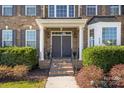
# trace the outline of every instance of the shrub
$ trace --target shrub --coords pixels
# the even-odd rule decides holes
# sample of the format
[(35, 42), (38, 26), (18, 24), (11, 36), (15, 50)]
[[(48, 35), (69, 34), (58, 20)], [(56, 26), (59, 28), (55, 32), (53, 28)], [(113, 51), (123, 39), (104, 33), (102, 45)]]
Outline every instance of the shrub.
[(16, 65), (18, 66), (14, 66), (13, 71), (15, 77), (22, 77), (26, 76), (29, 70), (27, 66), (23, 65)]
[(12, 77), (13, 75), (12, 67), (9, 67), (0, 65), (0, 78)]
[(7, 47), (3, 48), (0, 48), (0, 65), (14, 66), (17, 65), (25, 65), (29, 67), (30, 68), (36, 67), (34, 66), (37, 65), (38, 61), (37, 63), (37, 56), (36, 49), (35, 49), (28, 47)]
[(103, 70), (98, 67), (91, 65), (92, 66), (88, 66), (84, 67), (81, 69), (76, 77), (76, 80), (80, 87), (85, 88), (94, 87), (98, 87), (99, 84), (101, 79), (103, 79)]
[(124, 87), (124, 64), (120, 64), (113, 66), (114, 67), (110, 70), (109, 74), (109, 77), (111, 81), (109, 83), (110, 86), (113, 87)]
[(83, 51), (83, 64), (84, 66), (95, 65), (101, 68), (105, 71), (109, 71), (112, 66), (116, 64), (124, 63), (124, 46), (98, 46), (94, 47), (88, 48)]
[(29, 70), (27, 66), (23, 65), (18, 65), (13, 67), (3, 66), (1, 64), (0, 69), (0, 79), (10, 78), (13, 79), (18, 79), (22, 78), (26, 76)]

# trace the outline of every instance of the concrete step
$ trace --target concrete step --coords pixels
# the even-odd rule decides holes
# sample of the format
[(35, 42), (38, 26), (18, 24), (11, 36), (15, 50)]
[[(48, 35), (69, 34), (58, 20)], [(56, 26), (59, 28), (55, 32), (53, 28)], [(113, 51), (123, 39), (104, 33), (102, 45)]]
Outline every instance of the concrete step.
[(54, 67), (49, 70), (62, 70), (60, 69), (67, 70), (73, 70), (73, 67)]
[(65, 76), (63, 75), (67, 76), (65, 75), (69, 76), (73, 76), (75, 74), (71, 71), (72, 72), (67, 71), (69, 72), (51, 72), (50, 71), (49, 76)]
[(71, 71), (73, 72), (73, 69), (72, 68), (68, 69), (69, 68), (65, 69), (61, 69), (59, 68), (57, 69), (54, 68), (49, 70), (51, 71), (49, 72), (53, 72), (64, 71), (66, 72)]
[(56, 63), (52, 63), (51, 67), (52, 66), (55, 66), (53, 65), (60, 66), (72, 66), (72, 63), (69, 64), (65, 63), (60, 63), (62, 64)]
[(52, 62), (49, 74), (49, 76), (70, 76), (74, 75), (73, 66), (71, 61), (67, 59), (59, 59), (61, 60), (57, 59), (57, 61), (55, 58)]

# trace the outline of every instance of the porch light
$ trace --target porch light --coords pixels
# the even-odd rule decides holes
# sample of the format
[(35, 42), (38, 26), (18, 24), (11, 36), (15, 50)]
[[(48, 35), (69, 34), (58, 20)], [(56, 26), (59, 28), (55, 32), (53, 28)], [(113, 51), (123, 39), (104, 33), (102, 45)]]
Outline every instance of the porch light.
[(32, 28), (32, 26), (29, 26), (30, 31)]
[(6, 29), (8, 29), (8, 26), (5, 26)]

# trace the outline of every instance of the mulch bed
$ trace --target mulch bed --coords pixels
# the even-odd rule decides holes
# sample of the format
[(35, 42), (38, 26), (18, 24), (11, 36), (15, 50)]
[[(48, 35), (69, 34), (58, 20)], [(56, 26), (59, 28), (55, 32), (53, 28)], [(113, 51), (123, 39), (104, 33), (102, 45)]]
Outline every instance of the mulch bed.
[(37, 81), (46, 80), (48, 77), (49, 70), (47, 69), (40, 69), (36, 68), (38, 69), (31, 70), (26, 77), (18, 79), (8, 78), (10, 77), (6, 78), (0, 79), (1, 84), (3, 82), (7, 82), (14, 81), (12, 82), (17, 81), (30, 80), (36, 80)]
[(28, 74), (27, 78), (31, 80), (40, 80), (47, 79), (49, 71), (48, 69), (36, 69), (31, 71), (28, 73)]

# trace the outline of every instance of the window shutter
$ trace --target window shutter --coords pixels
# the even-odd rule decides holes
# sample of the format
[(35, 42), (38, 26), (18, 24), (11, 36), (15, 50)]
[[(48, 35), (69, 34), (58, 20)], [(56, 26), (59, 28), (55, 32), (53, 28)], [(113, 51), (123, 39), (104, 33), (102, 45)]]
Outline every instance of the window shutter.
[(48, 18), (48, 5), (45, 5), (45, 18)]
[(17, 37), (16, 39), (17, 34), (17, 30), (13, 30), (13, 46), (17, 46)]
[(15, 5), (13, 5), (12, 12), (13, 16), (16, 16), (17, 14), (17, 6)]
[(41, 6), (40, 5), (36, 5), (36, 16), (41, 16)]
[(39, 49), (40, 43), (39, 38), (40, 40), (40, 30), (36, 30), (36, 45), (38, 55), (39, 53)]
[(21, 15), (24, 16), (25, 16), (25, 5), (21, 5)]
[(102, 15), (102, 5), (98, 5), (97, 7), (97, 11), (98, 15)]
[(0, 29), (0, 47), (2, 47), (2, 29)]
[(21, 46), (25, 46), (25, 30), (21, 30)]
[(2, 5), (0, 5), (0, 16), (2, 16)]
[(75, 9), (75, 17), (78, 17), (78, 5), (74, 5)]
[(124, 15), (124, 5), (121, 5), (121, 14)]
[(83, 5), (82, 8), (82, 15), (85, 16), (86, 16), (86, 5)]
[(110, 5), (106, 5), (106, 15), (110, 15)]

